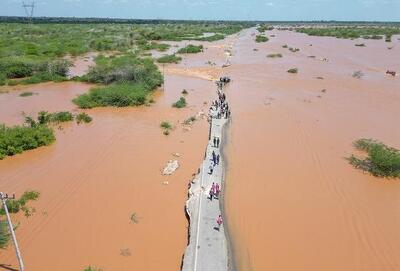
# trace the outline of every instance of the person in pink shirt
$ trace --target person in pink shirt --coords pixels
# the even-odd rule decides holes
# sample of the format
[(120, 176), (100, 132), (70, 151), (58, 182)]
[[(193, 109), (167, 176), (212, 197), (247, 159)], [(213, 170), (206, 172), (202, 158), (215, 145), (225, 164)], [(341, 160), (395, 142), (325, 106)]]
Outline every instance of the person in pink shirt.
[(214, 194), (215, 196), (215, 190), (216, 192), (215, 188), (216, 190), (215, 184), (213, 181), (211, 188), (209, 192), (209, 199), (212, 201)]
[(217, 184), (219, 183), (215, 184), (215, 197), (218, 198), (219, 198), (219, 193), (221, 192), (219, 184)]
[(219, 217), (218, 217), (216, 222), (217, 222), (218, 227), (217, 228), (218, 232), (220, 229), (220, 225), (221, 227), (223, 220), (222, 222), (222, 217), (220, 214)]

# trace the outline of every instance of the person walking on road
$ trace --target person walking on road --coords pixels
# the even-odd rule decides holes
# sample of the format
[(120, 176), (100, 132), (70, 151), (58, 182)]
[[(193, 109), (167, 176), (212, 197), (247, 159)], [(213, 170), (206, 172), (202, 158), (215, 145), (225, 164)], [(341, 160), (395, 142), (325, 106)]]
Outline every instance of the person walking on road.
[(219, 199), (219, 195), (221, 191), (220, 188), (219, 184), (217, 183), (216, 182), (214, 190), (214, 194), (215, 198)]
[(215, 193), (215, 184), (213, 183), (209, 192), (209, 198), (211, 202), (213, 199), (213, 197)]
[(214, 166), (210, 165), (209, 170), (210, 170), (209, 175), (212, 175), (213, 173), (213, 167)]
[(223, 221), (222, 222), (222, 217), (220, 214), (217, 219), (217, 221), (216, 221), (218, 226), (217, 227), (218, 232), (219, 231)]

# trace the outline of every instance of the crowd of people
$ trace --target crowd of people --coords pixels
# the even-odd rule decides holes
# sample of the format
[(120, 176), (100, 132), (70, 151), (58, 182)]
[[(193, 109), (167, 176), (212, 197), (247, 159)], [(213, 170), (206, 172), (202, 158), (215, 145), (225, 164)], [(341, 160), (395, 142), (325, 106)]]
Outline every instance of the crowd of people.
[[(218, 99), (212, 102), (211, 106), (209, 110), (209, 119), (212, 124), (212, 118), (216, 119), (220, 119), (222, 118), (227, 119), (230, 117), (231, 113), (226, 97), (225, 93), (222, 92), (222, 86), (218, 85)], [(221, 188), (219, 183), (213, 182), (209, 191), (209, 200), (218, 199), (221, 192)], [(216, 154), (216, 150), (213, 150), (211, 160), (213, 161), (209, 167), (209, 175), (213, 175), (214, 168), (220, 164), (220, 154)], [(214, 136), (212, 140), (213, 148), (219, 148), (220, 144), (220, 138)], [(216, 220), (217, 225), (218, 226), (214, 228), (219, 231), (222, 224), (222, 217), (223, 216), (219, 215)]]

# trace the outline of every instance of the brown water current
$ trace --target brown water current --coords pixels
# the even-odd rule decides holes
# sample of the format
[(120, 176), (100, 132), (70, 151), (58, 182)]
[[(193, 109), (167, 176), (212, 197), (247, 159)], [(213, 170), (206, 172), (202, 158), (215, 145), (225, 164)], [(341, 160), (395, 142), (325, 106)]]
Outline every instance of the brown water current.
[[(87, 110), (93, 118), (92, 123), (85, 125), (68, 124), (56, 129), (57, 143), (0, 161), (0, 190), (19, 195), (29, 189), (41, 191), (40, 199), (31, 205), (36, 208), (36, 213), (27, 219), (21, 214), (13, 216), (14, 223), (20, 223), (17, 234), (26, 264), (27, 270), (82, 270), (89, 265), (101, 267), (105, 270), (179, 270), (187, 239), (187, 222), (184, 211), (188, 183), (203, 158), (204, 148), (207, 141), (208, 125), (202, 118), (194, 123), (190, 131), (184, 131), (180, 122), (208, 107), (203, 103), (209, 101), (214, 93), (212, 82), (190, 77), (166, 75), (165, 91), (160, 90), (155, 93), (156, 104), (148, 107), (132, 108), (110, 108)], [(86, 91), (91, 86), (77, 83), (48, 83), (23, 89), (38, 93), (29, 97), (19, 97), (20, 89), (0, 95), (0, 121), (9, 124), (23, 123), (22, 111), (32, 114), (41, 110), (76, 110), (71, 100), (75, 95)], [(169, 159), (177, 159), (181, 167), (170, 177), (161, 176), (161, 170)], [(15, 268), (17, 264), (11, 244), (9, 249), (0, 253), (0, 263)], [(171, 104), (180, 98), (182, 89), (188, 89), (188, 107), (184, 109), (171, 108)], [(163, 135), (159, 124), (163, 121), (169, 121), (176, 127), (168, 137)], [(131, 222), (132, 214), (138, 223)], [(180, 157), (175, 157), (172, 153), (179, 153)]]
[[(371, 40), (365, 41), (366, 47), (354, 47), (356, 41), (307, 36), (303, 34), (273, 30), (269, 43), (255, 44), (254, 28), (215, 43), (202, 42), (205, 48), (204, 53), (185, 56), (181, 64), (160, 66), (166, 74), (165, 89), (154, 93), (155, 105), (136, 108), (106, 108), (86, 110), (93, 118), (93, 123), (82, 125), (71, 123), (55, 128), (57, 140), (53, 145), (26, 152), (0, 161), (0, 191), (19, 194), (30, 189), (42, 192), (39, 200), (31, 204), (37, 212), (26, 219), (22, 213), (13, 216), (14, 223), (20, 222), (17, 232), (27, 269), (33, 271), (53, 270), (62, 271), (81, 270), (90, 265), (106, 270), (179, 270), (183, 253), (187, 243), (187, 222), (184, 211), (188, 184), (203, 159), (209, 124), (204, 120), (197, 120), (188, 132), (184, 130), (180, 122), (202, 110), (207, 110), (215, 92), (214, 80), (222, 74), (230, 75), (233, 80), (226, 90), (232, 113), (227, 146), (228, 168), (225, 191), (226, 218), (238, 270), (309, 270), (373, 271), (400, 270), (400, 235), (397, 231), (400, 227), (400, 182), (393, 180), (382, 180), (363, 173), (351, 167), (344, 158), (355, 152), (351, 143), (360, 137), (374, 138), (400, 149), (400, 128), (397, 124), (400, 113), (400, 77), (385, 76), (386, 69), (400, 71), (400, 43), (395, 36), (392, 43)], [(87, 84), (67, 82), (14, 87), (9, 93), (0, 94), (0, 122), (10, 125), (23, 123), (23, 113), (33, 115), (42, 110), (52, 111), (67, 110), (78, 112), (71, 99), (91, 88)], [(14, 252), (12, 246), (0, 253), (0, 268), (18, 268)], [(177, 159), (181, 166), (171, 177), (163, 176), (159, 173), (169, 159)], [(170, 107), (181, 95), (183, 88), (188, 91), (188, 108), (178, 110)], [(164, 136), (159, 126), (163, 120), (173, 123), (175, 128), (169, 136)], [(74, 75), (84, 73), (88, 66), (84, 58), (78, 58)], [(228, 49), (232, 52), (231, 67), (221, 69), (228, 57)], [(285, 44), (301, 49), (296, 54), (281, 46)], [(361, 79), (352, 78), (353, 72), (360, 70), (365, 74)], [(269, 53), (283, 53), (283, 58), (266, 58)], [(287, 69), (298, 67), (299, 74), (287, 74)], [(33, 91), (33, 96), (19, 97), (23, 91)], [(182, 42), (174, 44), (172, 51), (187, 44)]]
[[(228, 160), (229, 166), (226, 192), (227, 218), (234, 249), (238, 270), (350, 270), (400, 270), (400, 235), (398, 231), (400, 224), (400, 183), (395, 180), (384, 180), (373, 177), (351, 167), (345, 159), (355, 152), (352, 146), (353, 141), (362, 137), (378, 139), (394, 147), (400, 148), (400, 128), (397, 124), (400, 113), (400, 78), (385, 75), (386, 69), (400, 70), (400, 43), (396, 38), (392, 44), (381, 41), (363, 41), (367, 46), (363, 48), (355, 47), (356, 41), (316, 37), (285, 31), (274, 31), (267, 33), (277, 35), (264, 44), (256, 44), (251, 30), (242, 34), (234, 46), (234, 54), (229, 72), (233, 80), (227, 91), (233, 113), (228, 146)], [(296, 54), (281, 46), (285, 44), (301, 49)], [(353, 78), (352, 73), (360, 69), (365, 75), (360, 79)], [(282, 53), (282, 58), (265, 58), (269, 53)], [(288, 74), (287, 69), (297, 67), (299, 74)]]

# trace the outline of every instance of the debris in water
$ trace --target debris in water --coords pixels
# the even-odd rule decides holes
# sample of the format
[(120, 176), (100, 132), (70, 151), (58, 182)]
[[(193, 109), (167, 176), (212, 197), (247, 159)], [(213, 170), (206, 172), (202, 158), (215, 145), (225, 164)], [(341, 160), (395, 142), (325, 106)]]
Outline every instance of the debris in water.
[(131, 256), (131, 252), (129, 248), (125, 248), (127, 249), (121, 249), (120, 251), (120, 255), (125, 257), (130, 256)]
[(131, 222), (135, 224), (138, 224), (139, 223), (139, 219), (140, 219), (137, 215), (136, 213), (133, 213), (130, 217)]
[(170, 175), (175, 171), (176, 171), (179, 166), (178, 161), (176, 160), (169, 160), (166, 167), (163, 170), (162, 174), (165, 175)]

